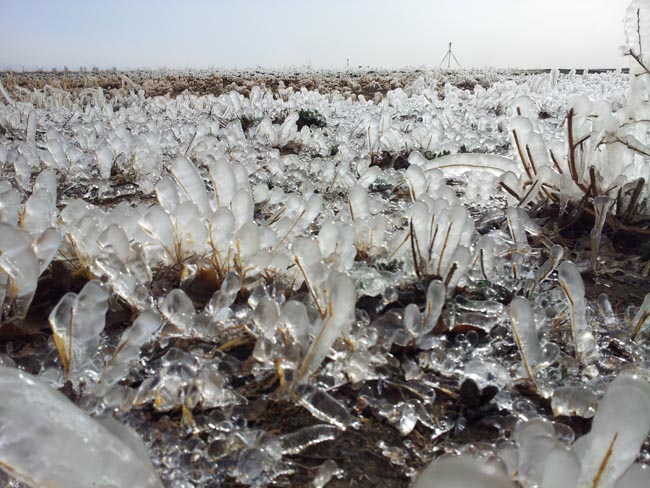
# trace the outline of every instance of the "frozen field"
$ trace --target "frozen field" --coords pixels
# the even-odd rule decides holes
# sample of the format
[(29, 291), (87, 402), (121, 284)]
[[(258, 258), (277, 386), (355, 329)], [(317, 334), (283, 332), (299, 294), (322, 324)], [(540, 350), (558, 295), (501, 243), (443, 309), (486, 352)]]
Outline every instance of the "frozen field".
[[(99, 480), (107, 487), (328, 486), (409, 486), (429, 463), (446, 454), (467, 456), (429, 468), (439, 470), (417, 486), (467, 486), (473, 482), (509, 486), (508, 476), (524, 487), (589, 486), (627, 488), (649, 486), (650, 374), (650, 337), (645, 322), (650, 314), (650, 248), (647, 72), (635, 65), (630, 73), (534, 73), (499, 71), (365, 71), (4, 73), (0, 102), (0, 302), (3, 306), (0, 341), (0, 460), (8, 486), (86, 487)], [(459, 485), (439, 484), (459, 472), (469, 477)]]

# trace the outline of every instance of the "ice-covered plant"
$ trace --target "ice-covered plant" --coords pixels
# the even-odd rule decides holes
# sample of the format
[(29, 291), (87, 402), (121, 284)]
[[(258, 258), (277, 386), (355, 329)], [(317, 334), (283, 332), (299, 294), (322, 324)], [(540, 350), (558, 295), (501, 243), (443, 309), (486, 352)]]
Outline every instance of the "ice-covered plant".
[(440, 278), (450, 291), (454, 290), (457, 284), (469, 266), (471, 258), (469, 247), (475, 230), (473, 222), (466, 207), (455, 202), (442, 198), (434, 199), (425, 195), (415, 202), (409, 211), (409, 229), (403, 239), (401, 245), (402, 253), (407, 242), (410, 249), (416, 275), (421, 278)]
[(118, 345), (112, 355), (105, 364), (96, 388), (93, 394), (100, 395), (105, 394), (113, 385), (127, 375), (130, 362), (136, 360), (139, 356), (142, 345), (151, 340), (161, 324), (160, 316), (152, 311), (145, 311), (139, 315), (130, 327), (125, 330)]
[(510, 307), (510, 319), (513, 335), (521, 356), (525, 372), (531, 381), (535, 381), (535, 369), (541, 357), (541, 351), (533, 314), (532, 309), (528, 300), (521, 297), (515, 297), (512, 301)]
[(355, 185), (350, 191), (349, 196), (349, 207), (356, 238), (355, 245), (358, 255), (367, 256), (371, 256), (377, 254), (383, 247), (386, 230), (386, 218), (382, 215), (372, 215), (369, 208), (367, 189), (359, 185)]
[(571, 332), (574, 345), (576, 358), (582, 361), (587, 360), (597, 354), (596, 342), (586, 317), (586, 302), (584, 284), (579, 271), (576, 265), (569, 261), (564, 261), (558, 268), (558, 275), (562, 289), (569, 303), (570, 320)]
[(429, 283), (426, 295), (426, 302), (424, 311), (421, 313), (418, 306), (413, 303), (407, 305), (404, 311), (404, 327), (409, 335), (416, 340), (431, 332), (436, 326), (445, 303), (446, 293), (446, 288), (444, 284), (438, 280), (434, 280)]
[(52, 330), (54, 343), (63, 367), (66, 381), (70, 380), (75, 388), (79, 388), (79, 383), (83, 380), (87, 383), (96, 383), (98, 366), (93, 361), (97, 353), (101, 334), (105, 325), (105, 317), (108, 307), (108, 300), (109, 294), (105, 286), (95, 279), (87, 283), (78, 295), (71, 292), (63, 296), (50, 314), (49, 321)]
[(632, 331), (631, 335), (632, 339), (636, 339), (638, 335), (643, 329), (643, 327), (648, 318), (650, 318), (650, 293), (646, 295), (646, 296), (641, 306), (635, 315), (632, 320)]
[(10, 310), (12, 315), (18, 318), (24, 318), (27, 313), (37, 287), (39, 277), (48, 266), (58, 250), (61, 238), (59, 234), (54, 228), (47, 228), (40, 234), (33, 235), (12, 225), (0, 222), (0, 304), (4, 304), (6, 312)]
[(356, 301), (356, 292), (353, 281), (343, 273), (331, 272), (324, 284), (322, 291), (317, 294), (324, 297), (325, 301), (321, 303), (323, 318), (316, 324), (315, 334), (298, 367), (295, 379), (295, 384), (299, 384), (307, 381), (320, 365), (327, 355), (334, 342), (349, 329), (354, 319), (354, 312)]

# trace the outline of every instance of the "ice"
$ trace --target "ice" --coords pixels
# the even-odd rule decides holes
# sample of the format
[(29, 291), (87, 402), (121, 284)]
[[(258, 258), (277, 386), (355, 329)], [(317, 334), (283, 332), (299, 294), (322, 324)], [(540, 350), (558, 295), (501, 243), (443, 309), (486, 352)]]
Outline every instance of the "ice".
[(0, 367), (0, 388), (2, 392), (0, 403), (0, 416), (2, 420), (0, 454), (3, 470), (30, 486), (47, 486), (55, 488), (79, 488), (97, 485), (119, 488), (126, 486), (157, 487), (163, 487), (149, 459), (141, 457), (146, 450), (138, 438), (138, 448), (134, 450), (131, 446), (134, 436), (125, 426), (121, 426), (122, 431), (131, 437), (128, 444), (80, 410), (61, 394), (30, 375), (15, 369)]
[(411, 248), (416, 274), (425, 276), (442, 278), (447, 285), (449, 290), (453, 290), (468, 267), (471, 256), (467, 247), (474, 232), (474, 227), (467, 210), (464, 206), (452, 203), (442, 199), (434, 200), (427, 198), (415, 202), (411, 210), (411, 230), (410, 234)]
[(580, 461), (575, 453), (563, 446), (556, 446), (548, 453), (543, 474), (543, 481), (540, 486), (542, 488), (554, 488), (560, 486), (577, 486), (577, 481), (580, 474)]
[(98, 386), (99, 391), (105, 392), (118, 381), (127, 375), (130, 362), (137, 359), (143, 344), (153, 339), (155, 332), (160, 328), (161, 322), (160, 316), (155, 313), (150, 311), (146, 311), (139, 315), (132, 325), (123, 334), (121, 340), (112, 356), (107, 362), (102, 373)]
[(35, 110), (31, 110), (28, 115), (27, 124), (25, 135), (25, 140), (29, 142), (33, 142), (35, 141), (37, 125), (37, 114)]
[(632, 320), (632, 332), (631, 336), (634, 340), (642, 330), (645, 323), (650, 316), (650, 293), (646, 295), (641, 306), (637, 312)]
[(96, 149), (96, 158), (97, 166), (99, 170), (101, 177), (106, 180), (110, 179), (111, 171), (114, 161), (114, 157), (113, 150), (107, 145), (103, 145)]
[(345, 275), (333, 272), (328, 279), (323, 294), (328, 297), (324, 310), (325, 314), (319, 327), (302, 361), (295, 380), (299, 383), (307, 379), (320, 365), (325, 358), (336, 339), (350, 327), (354, 316), (354, 307), (356, 300), (356, 293), (353, 282)]
[(311, 385), (300, 385), (296, 387), (295, 392), (298, 397), (298, 402), (302, 405), (313, 415), (320, 420), (325, 421), (342, 430), (352, 427), (356, 429), (360, 427), (360, 422), (351, 415), (346, 407), (326, 392)]
[(334, 460), (331, 459), (326, 461), (320, 466), (316, 475), (313, 481), (314, 488), (322, 488), (326, 486), (333, 477), (339, 478), (343, 475), (343, 471), (339, 468)]
[(596, 411), (596, 396), (590, 388), (583, 386), (566, 386), (555, 389), (553, 393), (552, 403), (551, 405), (555, 416), (577, 416), (587, 418), (592, 418)]
[(635, 464), (629, 468), (617, 482), (614, 488), (643, 488), (650, 485), (650, 469), (646, 466)]
[(610, 384), (604, 397), (599, 404), (588, 439), (581, 441), (586, 445), (579, 454), (582, 467), (578, 486), (591, 486), (595, 484), (600, 487), (607, 488), (615, 485), (616, 480), (622, 476), (635, 460), (642, 444), (650, 431), (650, 419), (647, 414), (650, 409), (650, 385), (644, 380), (633, 376), (621, 375)]
[(90, 364), (97, 352), (101, 333), (105, 326), (105, 317), (108, 307), (108, 291), (99, 281), (94, 280), (87, 283), (78, 294), (66, 293), (49, 315), (49, 322), (52, 330), (54, 343), (64, 369), (66, 380), (70, 380), (76, 389), (80, 387), (80, 381), (95, 382), (97, 373), (93, 364)]
[(429, 284), (427, 289), (426, 304), (423, 319), (423, 329), (419, 335), (426, 334), (433, 330), (437, 323), (443, 307), (446, 294), (446, 288), (442, 282), (435, 280)]
[[(1, 363), (39, 373), (43, 381), (65, 389), (75, 403), (95, 415), (112, 414), (137, 429), (147, 443), (164, 484), (186, 488), (234, 483), (258, 486), (304, 482), (320, 486), (341, 475), (343, 484), (358, 483), (357, 470), (342, 471), (328, 456), (359, 435), (372, 441), (365, 453), (384, 458), (386, 470), (408, 483), (419, 466), (444, 453), (474, 453), (480, 466), (460, 468), (458, 485), (470, 486), (472, 473), (510, 487), (503, 475), (483, 472), (501, 456), (511, 478), (522, 487), (577, 486), (581, 466), (601, 463), (583, 456), (595, 437), (585, 432), (596, 405), (612, 380), (626, 369), (647, 377), (647, 306), (617, 293), (596, 302), (581, 281), (601, 289), (645, 277), (641, 248), (627, 235), (644, 229), (648, 204), (648, 146), (647, 79), (632, 56), (632, 78), (621, 72), (589, 74), (527, 73), (474, 70), (449, 73), (425, 68), (399, 70), (194, 70), (117, 73), (117, 88), (28, 88), (12, 82), (10, 103), (0, 104), (0, 298), (3, 304)], [(645, 23), (647, 2), (634, 2), (642, 17), (628, 13), (628, 47), (643, 55), (634, 30)], [(209, 88), (210, 94), (161, 95), (188, 78)], [(613, 483), (643, 484), (645, 472), (634, 465)], [(30, 73), (13, 73), (14, 78), (40, 84)], [(96, 83), (84, 75), (67, 73), (75, 82)], [(647, 448), (633, 444), (640, 460), (648, 460)], [(594, 419), (594, 435), (612, 444)], [(324, 123), (303, 125), (306, 112)], [(54, 341), (44, 326), (51, 311)], [(585, 234), (594, 219), (592, 243)], [(621, 261), (622, 244), (632, 259)], [(538, 420), (558, 415), (551, 426)]]
[(550, 276), (560, 263), (564, 253), (564, 248), (558, 244), (552, 246), (549, 257), (540, 267), (535, 274), (535, 282), (538, 284)]
[(569, 303), (571, 317), (571, 328), (576, 357), (580, 360), (585, 360), (597, 353), (596, 348), (595, 340), (586, 318), (586, 309), (584, 284), (579, 271), (575, 264), (569, 261), (565, 261), (558, 268), (558, 275), (562, 288)]
[(167, 295), (160, 305), (160, 310), (164, 317), (177, 327), (181, 333), (190, 335), (195, 322), (196, 311), (191, 300), (183, 290), (179, 289), (174, 289)]
[(290, 434), (283, 435), (281, 438), (282, 451), (284, 455), (294, 455), (299, 453), (311, 446), (336, 438), (340, 432), (336, 427), (331, 425), (322, 424), (303, 428)]
[(10, 279), (7, 296), (10, 301), (15, 316), (21, 318), (26, 315), (36, 290), (40, 271), (40, 263), (31, 246), (32, 240), (29, 233), (4, 223), (0, 223), (0, 268)]
[(206, 214), (209, 209), (208, 198), (203, 181), (196, 168), (189, 159), (183, 157), (179, 157), (172, 162), (171, 171), (182, 193), (183, 198), (193, 202), (202, 214)]
[(541, 351), (533, 314), (531, 306), (527, 299), (520, 297), (515, 297), (511, 303), (510, 308), (510, 319), (514, 338), (521, 355), (525, 372), (530, 380), (535, 381), (535, 370), (541, 356)]
[(525, 486), (536, 486), (541, 482), (544, 474), (544, 466), (551, 452), (557, 445), (553, 425), (548, 421), (539, 418), (523, 422), (518, 425), (515, 431), (515, 438), (519, 451), (517, 475), (518, 481)]
[(597, 266), (597, 261), (603, 229), (609, 211), (614, 202), (610, 197), (604, 196), (595, 197), (593, 202), (595, 217), (594, 227), (591, 233), (592, 247), (592, 267), (595, 271)]
[(481, 463), (468, 456), (443, 458), (433, 463), (420, 474), (413, 488), (466, 488), (472, 486), (487, 488), (512, 488), (516, 485), (509, 480), (506, 474), (493, 465)]

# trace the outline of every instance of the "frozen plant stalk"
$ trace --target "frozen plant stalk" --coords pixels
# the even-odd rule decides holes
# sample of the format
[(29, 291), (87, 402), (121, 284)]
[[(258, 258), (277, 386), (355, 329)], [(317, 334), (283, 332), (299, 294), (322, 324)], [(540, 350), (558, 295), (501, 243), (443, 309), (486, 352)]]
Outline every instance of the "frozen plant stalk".
[(524, 368), (530, 380), (534, 381), (535, 368), (540, 357), (540, 347), (531, 306), (528, 300), (522, 297), (515, 297), (510, 306), (510, 319), (514, 338), (521, 355)]
[(608, 488), (620, 485), (616, 482), (634, 462), (645, 439), (650, 431), (650, 383), (636, 376), (623, 375), (618, 377), (610, 384), (604, 397), (600, 403), (588, 439), (581, 440), (585, 445), (580, 454), (582, 468), (578, 484), (579, 488), (587, 487)]
[(596, 343), (586, 318), (586, 305), (584, 284), (579, 271), (576, 265), (569, 261), (565, 261), (558, 268), (558, 274), (561, 286), (569, 303), (571, 318), (571, 328), (575, 351), (576, 358), (581, 361), (585, 360), (596, 353)]
[(299, 367), (296, 377), (296, 385), (304, 382), (319, 366), (325, 358), (336, 339), (350, 327), (354, 318), (354, 312), (356, 301), (356, 293), (354, 284), (348, 276), (342, 273), (332, 272), (328, 278), (324, 292), (327, 301), (325, 315), (317, 332)]
[(66, 293), (49, 315), (49, 321), (53, 334), (53, 340), (62, 363), (67, 380), (71, 380), (74, 386), (78, 388), (79, 381), (84, 375), (84, 368), (92, 359), (97, 352), (99, 337), (105, 326), (105, 317), (108, 307), (108, 291), (96, 279), (87, 283), (78, 295), (74, 293)]
[(632, 336), (632, 340), (636, 339), (637, 336), (642, 328), (643, 325), (650, 316), (650, 293), (646, 295), (646, 296), (640, 308), (633, 318), (632, 323), (633, 327)]

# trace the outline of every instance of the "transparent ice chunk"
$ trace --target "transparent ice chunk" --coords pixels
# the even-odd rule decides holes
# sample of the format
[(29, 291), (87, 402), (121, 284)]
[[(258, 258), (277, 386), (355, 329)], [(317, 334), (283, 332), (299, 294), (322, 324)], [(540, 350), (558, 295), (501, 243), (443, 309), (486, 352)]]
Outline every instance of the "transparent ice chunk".
[(323, 390), (314, 386), (305, 384), (296, 387), (295, 392), (298, 397), (298, 402), (317, 418), (337, 427), (342, 430), (351, 427), (357, 429), (360, 425), (359, 421), (349, 413), (348, 409), (340, 402)]
[(129, 445), (76, 407), (67, 398), (30, 375), (15, 369), (0, 367), (0, 416), (2, 420), (0, 447), (0, 459), (3, 468), (16, 478), (30, 486), (46, 486), (54, 488), (86, 488), (90, 486), (102, 486), (108, 488), (122, 488), (126, 486), (149, 488), (163, 488), (149, 460), (141, 458), (144, 447), (135, 451)]

